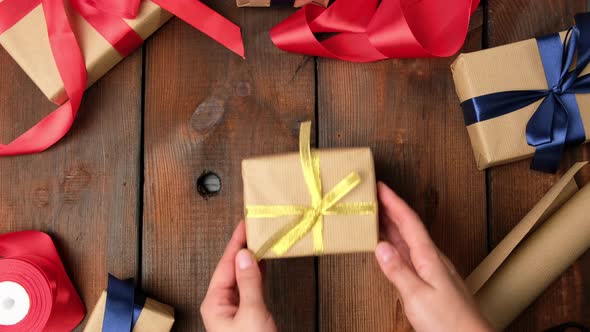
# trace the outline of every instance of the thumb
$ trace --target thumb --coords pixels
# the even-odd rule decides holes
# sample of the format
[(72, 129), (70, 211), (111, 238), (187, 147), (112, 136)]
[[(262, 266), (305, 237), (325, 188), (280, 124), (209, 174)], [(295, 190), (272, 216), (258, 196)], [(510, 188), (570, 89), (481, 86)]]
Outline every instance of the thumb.
[(243, 249), (238, 252), (235, 259), (236, 269), (236, 276), (240, 299), (240, 308), (259, 307), (267, 308), (264, 301), (262, 275), (256, 260), (248, 249)]
[(388, 280), (393, 283), (404, 300), (415, 294), (418, 289), (426, 285), (407, 264), (396, 249), (390, 243), (384, 242), (380, 242), (375, 251), (377, 260), (382, 271)]

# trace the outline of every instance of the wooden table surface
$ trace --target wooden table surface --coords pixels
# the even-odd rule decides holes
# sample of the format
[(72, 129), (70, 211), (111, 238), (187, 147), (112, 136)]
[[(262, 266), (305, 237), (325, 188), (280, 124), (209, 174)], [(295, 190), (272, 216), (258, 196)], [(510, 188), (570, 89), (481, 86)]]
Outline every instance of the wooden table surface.
[[(51, 233), (67, 269), (90, 312), (106, 283), (108, 271), (120, 277), (133, 277), (150, 296), (176, 307), (176, 331), (203, 331), (199, 310), (211, 274), (232, 231), (243, 214), (240, 161), (250, 156), (296, 150), (299, 122), (313, 119), (317, 147), (370, 146), (375, 153), (377, 177), (397, 190), (421, 215), (437, 243), (465, 277), (528, 211), (559, 177), (529, 171), (529, 160), (481, 171), (476, 169), (449, 68), (454, 59), (409, 59), (360, 64), (283, 53), (272, 45), (267, 31), (294, 11), (290, 9), (238, 9), (232, 0), (204, 1), (242, 27), (248, 60), (244, 61), (178, 19), (173, 19), (136, 51), (87, 91), (80, 113), (70, 133), (54, 147), (40, 154), (0, 159), (0, 233), (30, 229)], [(281, 331), (404, 331), (410, 329), (395, 290), (381, 274), (371, 253), (274, 261), (267, 265), (267, 297)], [(490, 0), (475, 12), (463, 51), (474, 51), (565, 29), (573, 23), (573, 14), (587, 9), (584, 1), (528, 0)], [(511, 325), (512, 331), (538, 331), (572, 319), (590, 326), (590, 256), (588, 252)], [(4, 50), (0, 50), (0, 141), (9, 142), (54, 108)], [(205, 170), (218, 174), (223, 185), (218, 195), (204, 199), (197, 190), (196, 181)], [(561, 173), (575, 161), (590, 158), (589, 146), (568, 150)]]

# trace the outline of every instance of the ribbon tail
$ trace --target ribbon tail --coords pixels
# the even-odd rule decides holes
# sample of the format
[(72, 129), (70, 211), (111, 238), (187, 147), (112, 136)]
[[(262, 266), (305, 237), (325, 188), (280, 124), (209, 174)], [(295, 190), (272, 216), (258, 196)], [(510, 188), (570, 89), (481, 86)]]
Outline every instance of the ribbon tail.
[(529, 145), (537, 147), (541, 145), (550, 143), (553, 139), (552, 134), (553, 129), (556, 124), (554, 124), (555, 116), (561, 106), (554, 95), (550, 94), (544, 99), (527, 124), (526, 129), (526, 138)]
[(536, 146), (536, 151), (531, 165), (531, 169), (548, 173), (556, 173), (559, 167), (565, 146), (568, 133), (568, 115), (564, 108), (560, 108), (553, 113), (553, 120), (552, 118), (553, 127), (551, 135), (552, 137), (549, 142)]
[(181, 19), (190, 25), (204, 33), (238, 55), (245, 59), (245, 52), (240, 27), (230, 21), (201, 2), (194, 0), (154, 0), (152, 1)]

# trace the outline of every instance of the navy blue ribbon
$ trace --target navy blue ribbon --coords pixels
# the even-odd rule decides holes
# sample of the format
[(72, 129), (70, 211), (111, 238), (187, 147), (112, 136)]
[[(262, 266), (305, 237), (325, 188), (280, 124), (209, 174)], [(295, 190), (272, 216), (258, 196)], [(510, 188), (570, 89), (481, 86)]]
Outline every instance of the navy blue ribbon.
[(135, 290), (132, 280), (121, 281), (109, 273), (108, 278), (107, 295), (102, 332), (131, 332), (139, 317), (145, 303), (145, 297), (142, 293)]
[[(575, 94), (580, 93), (590, 93), (590, 74), (579, 76), (582, 71), (590, 61), (590, 13), (575, 15), (576, 25), (568, 30), (564, 44), (557, 33), (536, 39), (544, 69), (549, 90), (508, 91), (479, 96), (465, 101), (461, 104), (466, 126), (479, 122), (495, 118), (521, 109), (543, 98), (543, 100), (527, 124), (526, 133), (527, 143), (537, 148), (531, 165), (531, 169), (552, 173), (558, 170), (565, 145), (579, 145), (587, 140)], [(569, 70), (577, 52), (576, 68)]]

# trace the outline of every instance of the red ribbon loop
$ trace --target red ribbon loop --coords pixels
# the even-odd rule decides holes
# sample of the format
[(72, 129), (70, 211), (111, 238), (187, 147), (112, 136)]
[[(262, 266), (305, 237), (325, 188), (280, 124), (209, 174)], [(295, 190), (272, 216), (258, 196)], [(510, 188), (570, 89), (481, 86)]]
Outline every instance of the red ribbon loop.
[[(0, 156), (7, 156), (41, 152), (56, 143), (68, 132), (72, 125), (80, 105), (87, 82), (87, 72), (83, 56), (75, 34), (71, 27), (63, 1), (70, 1), (73, 6), (124, 58), (142, 44), (143, 40), (122, 18), (136, 18), (140, 7), (141, 0), (5, 0), (0, 2), (0, 34), (9, 29), (40, 4), (43, 5), (51, 49), (60, 75), (63, 81), (68, 101), (23, 134), (7, 145), (0, 144)], [(240, 28), (197, 0), (152, 0), (157, 4), (209, 36), (240, 56), (244, 57), (244, 48)]]
[[(326, 9), (316, 6), (307, 5), (279, 24), (271, 30), (271, 37), (275, 45), (285, 51), (357, 62), (369, 62), (392, 58), (446, 57), (455, 54), (463, 44), (468, 28), (470, 16), (479, 3), (479, 0), (450, 0), (446, 1), (434, 0), (355, 0), (338, 0)], [(316, 36), (320, 33), (335, 33), (335, 35), (320, 41)]]

